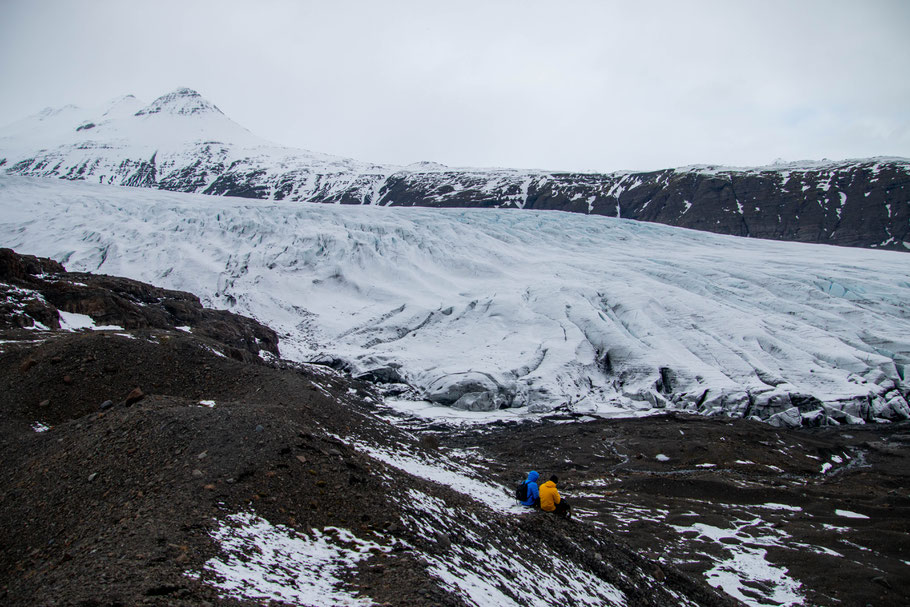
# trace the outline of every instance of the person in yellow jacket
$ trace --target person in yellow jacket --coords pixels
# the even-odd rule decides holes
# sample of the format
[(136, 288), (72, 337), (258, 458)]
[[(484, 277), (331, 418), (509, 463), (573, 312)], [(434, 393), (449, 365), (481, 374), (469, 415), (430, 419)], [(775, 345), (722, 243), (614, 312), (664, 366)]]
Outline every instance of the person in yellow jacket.
[(552, 512), (563, 518), (570, 518), (570, 507), (566, 500), (562, 499), (557, 488), (558, 479), (556, 475), (552, 475), (549, 480), (539, 487), (540, 505), (541, 509), (548, 512)]

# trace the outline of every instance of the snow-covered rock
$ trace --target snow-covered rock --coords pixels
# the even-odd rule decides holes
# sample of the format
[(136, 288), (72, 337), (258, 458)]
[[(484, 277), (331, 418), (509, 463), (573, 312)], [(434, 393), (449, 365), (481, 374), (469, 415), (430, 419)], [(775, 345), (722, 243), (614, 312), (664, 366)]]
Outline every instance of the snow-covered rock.
[(798, 408), (792, 407), (784, 411), (774, 414), (767, 418), (767, 423), (777, 427), (796, 428), (802, 426), (802, 417)]
[(872, 399), (871, 405), (875, 417), (890, 420), (901, 420), (910, 419), (910, 408), (905, 398), (899, 392), (895, 390), (883, 396), (878, 396)]

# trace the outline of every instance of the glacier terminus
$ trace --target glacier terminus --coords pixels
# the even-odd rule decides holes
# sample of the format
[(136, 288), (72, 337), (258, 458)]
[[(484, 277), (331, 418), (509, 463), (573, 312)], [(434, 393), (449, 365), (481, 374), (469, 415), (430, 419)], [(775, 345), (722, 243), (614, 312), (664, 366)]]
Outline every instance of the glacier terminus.
[(359, 376), (388, 384), (388, 390), (464, 410), (538, 412), (560, 409), (581, 413), (613, 414), (667, 408), (762, 419), (779, 425), (846, 423), (908, 418), (906, 376), (910, 353), (910, 270), (904, 253), (738, 238), (613, 218), (550, 211), (355, 207), (217, 197), (76, 182), (7, 176), (0, 178), (0, 238), (7, 247), (60, 260), (70, 269), (124, 276), (199, 294), (205, 304), (252, 316), (280, 332), (282, 357), (328, 363)]

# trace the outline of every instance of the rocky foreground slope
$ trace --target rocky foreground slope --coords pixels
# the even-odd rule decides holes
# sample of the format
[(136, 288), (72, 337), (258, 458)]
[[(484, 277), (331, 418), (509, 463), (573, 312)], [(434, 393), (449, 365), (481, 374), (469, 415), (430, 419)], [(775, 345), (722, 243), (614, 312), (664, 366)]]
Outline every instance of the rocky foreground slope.
[(187, 192), (265, 199), (329, 203), (413, 206), (548, 209), (620, 217), (738, 236), (906, 251), (910, 244), (910, 160), (898, 158), (788, 163), (756, 168), (698, 166), (649, 172), (581, 173), (536, 170), (451, 168), (433, 163), (419, 163), (405, 167), (378, 165), (278, 146), (258, 138), (226, 117), (216, 106), (191, 89), (177, 89), (147, 105), (129, 95), (95, 111), (69, 106), (47, 110), (0, 130), (0, 166), (11, 174), (79, 180)]
[[(560, 604), (621, 605), (730, 604), (698, 581), (670, 568), (655, 578), (656, 564), (607, 535), (592, 537), (588, 528), (514, 510), (504, 487), (450, 472), (481, 495), (422, 479), (388, 463), (414, 461), (428, 468), (445, 460), (434, 441), (423, 441), (378, 419), (369, 387), (317, 368), (289, 368), (230, 354), (237, 347), (181, 315), (182, 329), (136, 322), (134, 328), (68, 332), (50, 329), (56, 300), (65, 319), (83, 306), (55, 297), (60, 290), (96, 289), (48, 260), (19, 257), (3, 251), (4, 337), (0, 359), (2, 458), (0, 597), (5, 605), (263, 604), (267, 603), (428, 605), (534, 604), (539, 592), (551, 593)], [(104, 278), (113, 288), (106, 302), (129, 302), (93, 308), (106, 322), (128, 323), (134, 309), (186, 298), (144, 286), (160, 300), (141, 303), (123, 293), (141, 285)], [(253, 322), (227, 315), (224, 323), (255, 327)]]
[[(910, 428), (907, 423), (792, 431), (747, 421), (674, 415), (636, 420), (610, 420), (576, 415), (462, 428), (394, 413), (383, 405), (371, 387), (321, 367), (284, 364), (269, 355), (268, 331), (248, 320), (222, 314), (223, 331), (204, 330), (206, 313), (166, 317), (167, 302), (192, 302), (194, 298), (115, 278), (67, 274), (54, 262), (4, 253), (0, 258), (3, 327), (0, 345), (0, 451), (5, 465), (0, 470), (0, 600), (9, 605), (247, 605), (258, 604), (535, 605), (545, 592), (551, 605), (785, 605), (904, 604), (910, 596), (907, 580), (910, 497), (907, 480)], [(569, 523), (515, 507), (506, 488), (530, 467), (560, 475), (563, 494), (575, 504), (576, 518)], [(87, 309), (82, 298), (62, 299), (56, 293), (86, 290), (102, 303)], [(242, 346), (235, 334), (258, 335)]]

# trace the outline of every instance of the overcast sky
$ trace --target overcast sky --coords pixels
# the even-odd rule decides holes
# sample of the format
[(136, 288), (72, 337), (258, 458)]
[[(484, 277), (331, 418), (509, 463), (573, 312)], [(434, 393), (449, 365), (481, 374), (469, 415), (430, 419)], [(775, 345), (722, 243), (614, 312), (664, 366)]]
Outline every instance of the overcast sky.
[(0, 125), (53, 105), (95, 106), (129, 92), (148, 102), (180, 86), (192, 87), (253, 133), (283, 144), (380, 163), (405, 164), (427, 159), (453, 166), (495, 166), (565, 170), (655, 169), (699, 163), (760, 166), (778, 159), (838, 159), (885, 155), (910, 157), (910, 1), (658, 1), (587, 2), (379, 0), (271, 1), (0, 0)]

